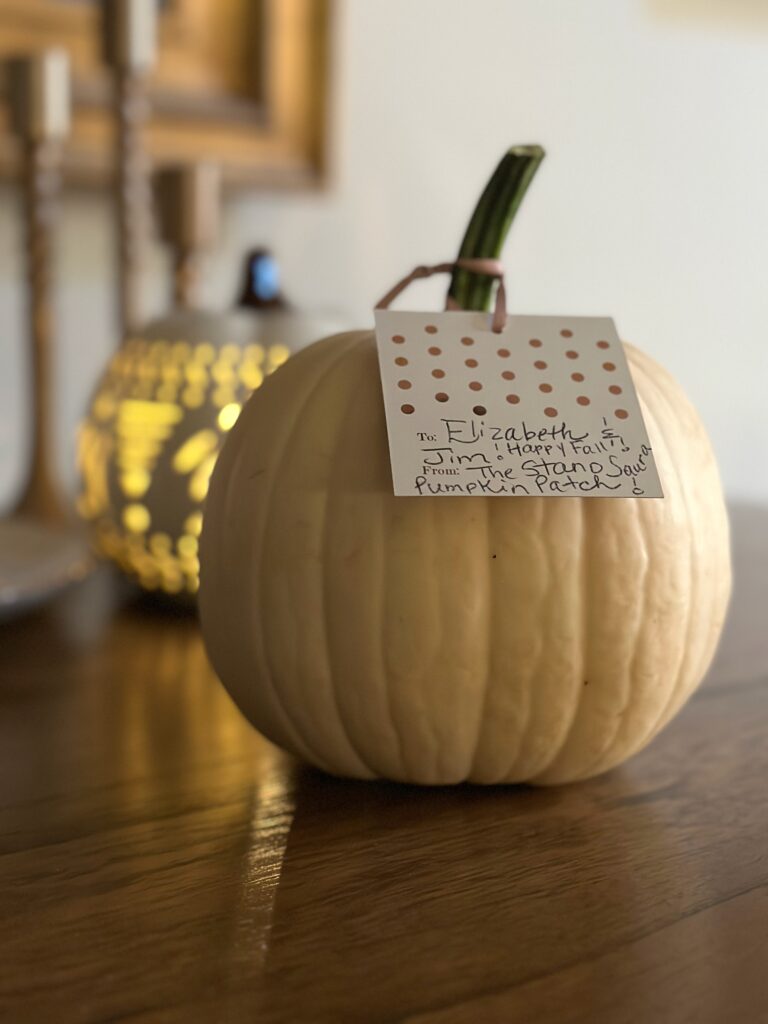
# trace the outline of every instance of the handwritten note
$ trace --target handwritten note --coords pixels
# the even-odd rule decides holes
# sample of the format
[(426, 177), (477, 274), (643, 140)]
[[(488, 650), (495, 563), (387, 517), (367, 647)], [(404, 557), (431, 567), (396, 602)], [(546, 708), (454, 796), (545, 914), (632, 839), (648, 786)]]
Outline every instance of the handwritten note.
[(487, 314), (462, 312), (428, 313), (376, 310), (376, 328), (395, 494), (418, 496), (503, 496), (664, 497), (628, 363), (611, 318), (510, 316), (502, 334), (492, 333)]

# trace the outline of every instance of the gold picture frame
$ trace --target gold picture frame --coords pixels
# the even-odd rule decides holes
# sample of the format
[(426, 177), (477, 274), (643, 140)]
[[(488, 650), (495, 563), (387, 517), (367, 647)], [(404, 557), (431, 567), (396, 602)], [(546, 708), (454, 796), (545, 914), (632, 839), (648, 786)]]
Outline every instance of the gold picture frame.
[[(221, 163), (226, 181), (234, 185), (305, 187), (321, 183), (326, 167), (329, 20), (332, 0), (160, 0), (158, 61), (147, 86), (153, 116), (146, 130), (146, 147), (153, 165), (214, 157)], [(0, 0), (0, 57), (56, 45), (69, 50), (72, 65), (74, 108), (73, 129), (67, 144), (64, 167), (68, 180), (93, 185), (111, 177), (112, 134), (109, 74), (101, 59), (98, 3), (93, 0)], [(18, 164), (16, 145), (8, 132), (4, 95), (0, 107), (0, 174), (12, 173)]]

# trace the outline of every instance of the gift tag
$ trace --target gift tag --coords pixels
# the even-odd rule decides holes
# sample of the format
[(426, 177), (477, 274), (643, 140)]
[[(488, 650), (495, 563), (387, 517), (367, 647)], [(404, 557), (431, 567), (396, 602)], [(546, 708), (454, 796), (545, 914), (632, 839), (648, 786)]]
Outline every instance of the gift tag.
[(473, 312), (421, 313), (376, 309), (376, 329), (395, 494), (418, 496), (507, 496), (664, 497), (626, 356), (611, 318), (508, 316), (499, 334), (492, 330), (489, 314)]

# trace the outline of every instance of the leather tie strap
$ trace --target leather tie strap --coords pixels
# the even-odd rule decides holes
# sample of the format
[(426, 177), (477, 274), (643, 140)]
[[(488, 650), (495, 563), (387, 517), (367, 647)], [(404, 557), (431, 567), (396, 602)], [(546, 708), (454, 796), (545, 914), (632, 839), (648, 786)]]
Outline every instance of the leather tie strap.
[[(461, 258), (454, 261), (428, 266), (418, 266), (382, 297), (376, 305), (375, 309), (385, 309), (415, 280), (429, 277), (438, 273), (452, 273), (457, 269), (461, 269), (495, 278), (499, 281), (492, 321), (492, 330), (496, 333), (502, 333), (507, 320), (506, 297), (503, 266), (500, 261), (489, 258)], [(457, 309), (455, 303), (449, 301), (448, 309)]]

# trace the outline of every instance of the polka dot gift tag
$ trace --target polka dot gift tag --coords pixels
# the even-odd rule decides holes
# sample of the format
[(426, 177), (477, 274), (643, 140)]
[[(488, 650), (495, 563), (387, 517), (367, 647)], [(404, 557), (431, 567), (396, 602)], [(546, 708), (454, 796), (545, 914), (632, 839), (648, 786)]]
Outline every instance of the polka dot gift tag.
[(450, 495), (624, 497), (664, 497), (626, 356), (611, 318), (507, 316), (499, 334), (492, 330), (489, 314), (472, 312), (419, 313), (376, 309), (376, 332), (386, 412), (395, 495)]

